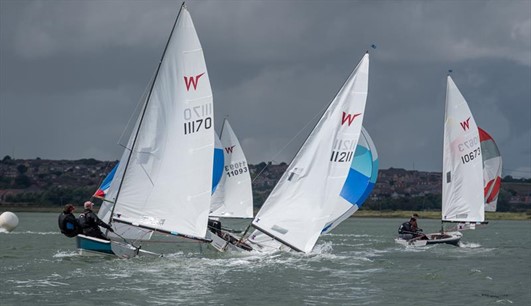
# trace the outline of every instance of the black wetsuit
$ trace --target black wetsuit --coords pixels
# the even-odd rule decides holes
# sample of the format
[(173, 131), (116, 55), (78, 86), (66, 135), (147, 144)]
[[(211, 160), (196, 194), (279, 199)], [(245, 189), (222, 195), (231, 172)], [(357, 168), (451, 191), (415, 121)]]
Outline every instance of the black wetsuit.
[(72, 213), (64, 211), (59, 215), (58, 220), (58, 225), (60, 229), (61, 233), (68, 237), (73, 237), (77, 236), (78, 233), (82, 233), (79, 225), (75, 217)]
[(99, 226), (103, 227), (111, 231), (113, 231), (111, 227), (100, 219), (98, 217), (91, 209), (85, 209), (83, 213), (81, 213), (78, 219), (79, 225), (81, 226), (83, 234), (89, 236), (102, 239), (109, 240), (101, 231)]
[(413, 225), (409, 222), (411, 221), (406, 221), (408, 222), (404, 222), (399, 228), (398, 231), (399, 237), (407, 240), (420, 236), (421, 234), (419, 233), (420, 229), (413, 228)]
[(413, 231), (412, 226), (412, 224), (408, 221), (406, 222), (405, 222), (399, 227), (398, 232), (400, 234), (414, 234), (415, 231)]

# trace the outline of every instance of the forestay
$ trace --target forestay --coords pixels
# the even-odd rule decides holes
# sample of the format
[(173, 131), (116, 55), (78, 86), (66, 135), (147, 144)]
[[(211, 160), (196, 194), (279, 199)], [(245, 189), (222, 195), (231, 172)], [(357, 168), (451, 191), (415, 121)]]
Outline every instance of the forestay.
[(213, 99), (202, 49), (189, 13), (183, 5), (175, 24), (151, 91), (138, 122), (129, 142), (131, 146), (123, 156), (129, 155), (125, 160), (121, 160), (120, 165), (124, 165), (123, 178), (114, 207), (113, 221), (175, 234), (201, 238), (205, 237), (212, 189), (212, 180), (214, 141)]
[(484, 222), (483, 174), (483, 165), (478, 128), (467, 103), (452, 79), (448, 75), (444, 129), (443, 174), (442, 179), (443, 183), (442, 198), (442, 221)]
[(340, 194), (348, 174), (360, 134), (366, 103), (368, 82), (369, 56), (367, 52), (354, 70), (329, 106), (304, 144), (258, 213), (252, 223), (254, 227), (281, 242), (298, 251), (311, 252), (319, 236), (327, 223), (335, 217), (331, 213), (335, 211), (335, 206), (345, 200)]
[(252, 186), (249, 168), (242, 148), (228, 120), (225, 119), (221, 133), (221, 143), (223, 147), (223, 159), (224, 163), (222, 171), (223, 175), (212, 199), (211, 211), (210, 216), (216, 217), (235, 218), (253, 218), (253, 207)]

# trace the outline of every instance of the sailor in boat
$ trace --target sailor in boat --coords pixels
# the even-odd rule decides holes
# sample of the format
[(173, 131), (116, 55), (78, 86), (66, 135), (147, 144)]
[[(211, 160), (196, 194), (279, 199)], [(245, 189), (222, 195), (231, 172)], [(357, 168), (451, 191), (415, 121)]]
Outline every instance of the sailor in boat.
[(66, 204), (63, 211), (58, 218), (58, 225), (60, 229), (61, 233), (68, 237), (74, 237), (81, 233), (81, 229), (73, 213), (75, 209), (74, 205), (70, 204)]
[(114, 230), (109, 225), (104, 222), (92, 211), (94, 203), (90, 201), (85, 201), (84, 206), (85, 210), (79, 215), (78, 222), (81, 228), (84, 235), (106, 240), (111, 240), (103, 234), (99, 228), (100, 226), (105, 228), (114, 233)]
[(222, 230), (221, 221), (216, 218), (209, 218), (208, 223), (208, 227), (211, 232), (226, 241), (226, 245), (231, 244), (241, 248), (247, 251), (251, 251), (252, 247), (246, 243), (242, 241), (243, 239), (235, 237), (225, 230)]
[(422, 239), (424, 240), (428, 239), (426, 235), (422, 233), (422, 229), (418, 228), (417, 220), (418, 216), (417, 214), (414, 214), (410, 219), (409, 221), (405, 222), (399, 227), (398, 231), (399, 237), (408, 241), (413, 240), (418, 240)]

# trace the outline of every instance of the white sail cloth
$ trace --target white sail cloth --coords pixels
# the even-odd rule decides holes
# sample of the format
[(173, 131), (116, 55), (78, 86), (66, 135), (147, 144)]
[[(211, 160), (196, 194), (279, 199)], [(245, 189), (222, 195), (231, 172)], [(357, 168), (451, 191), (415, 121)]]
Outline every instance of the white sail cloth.
[(220, 141), (223, 147), (224, 160), (223, 171), (223, 175), (220, 182), (217, 187), (212, 199), (210, 216), (214, 217), (235, 218), (253, 218), (253, 208), (252, 185), (248, 164), (241, 146), (228, 120), (225, 120), (222, 128)]

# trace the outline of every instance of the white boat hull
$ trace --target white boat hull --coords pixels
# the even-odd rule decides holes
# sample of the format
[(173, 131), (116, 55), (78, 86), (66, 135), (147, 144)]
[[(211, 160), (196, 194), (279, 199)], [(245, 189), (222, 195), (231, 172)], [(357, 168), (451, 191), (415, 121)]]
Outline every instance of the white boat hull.
[(397, 243), (406, 246), (422, 246), (434, 244), (449, 244), (453, 245), (458, 246), (461, 238), (462, 238), (462, 233), (458, 232), (447, 232), (443, 233), (437, 232), (439, 233), (434, 233), (426, 234), (427, 239), (415, 239), (407, 240), (400, 238), (396, 238), (395, 241)]
[(221, 252), (231, 251), (241, 252), (252, 251), (252, 249), (249, 245), (245, 243), (239, 242), (240, 238), (227, 232), (222, 230), (220, 235), (213, 232), (209, 229), (207, 232), (206, 239), (212, 240), (210, 244), (212, 247)]
[(451, 244), (457, 246), (458, 246), (459, 242), (462, 237), (462, 233), (458, 232), (445, 232), (443, 233), (434, 233), (426, 234), (427, 238), (428, 236), (427, 244), (438, 244), (442, 243)]

